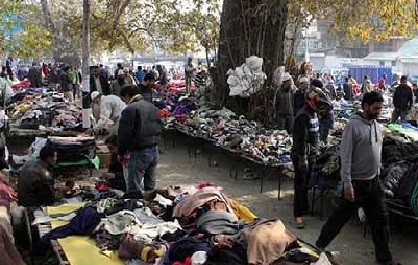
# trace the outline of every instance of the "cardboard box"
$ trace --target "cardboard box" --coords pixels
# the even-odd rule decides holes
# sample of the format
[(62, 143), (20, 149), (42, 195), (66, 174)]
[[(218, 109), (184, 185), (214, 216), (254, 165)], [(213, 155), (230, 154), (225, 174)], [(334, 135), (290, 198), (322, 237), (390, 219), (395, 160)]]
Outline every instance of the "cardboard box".
[(100, 168), (103, 169), (107, 169), (109, 167), (111, 160), (111, 154), (109, 153), (105, 154), (97, 154), (99, 158), (100, 162)]

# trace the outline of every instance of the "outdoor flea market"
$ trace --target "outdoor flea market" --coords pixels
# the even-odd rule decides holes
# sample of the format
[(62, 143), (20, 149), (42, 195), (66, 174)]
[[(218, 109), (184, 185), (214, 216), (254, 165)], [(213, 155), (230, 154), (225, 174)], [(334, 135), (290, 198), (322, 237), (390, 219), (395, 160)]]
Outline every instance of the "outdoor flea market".
[[(86, 95), (91, 102), (90, 129), (83, 128), (84, 114), (76, 90), (66, 88), (65, 82), (50, 83), (43, 69), (61, 74), (64, 80), (72, 74), (66, 66), (54, 65), (52, 69), (35, 65), (31, 69), (43, 82), (34, 86), (33, 76), (16, 79), (5, 76), (0, 79), (4, 107), (2, 122), (1, 229), (4, 234), (2, 256), (11, 261), (5, 264), (25, 264), (13, 242), (28, 242), (30, 262), (49, 264), (45, 256), (59, 264), (160, 264), (169, 265), (192, 264), (353, 264), (339, 253), (345, 250), (326, 247), (350, 218), (360, 220), (354, 233), (364, 234), (366, 244), (368, 234), (378, 240), (374, 254), (378, 260), (392, 254), (381, 245), (389, 242), (389, 218), (402, 218), (414, 223), (418, 220), (418, 184), (417, 167), (418, 133), (414, 92), (403, 75), (397, 88), (391, 88), (385, 81), (385, 75), (375, 86), (361, 85), (350, 75), (342, 88), (335, 86), (331, 76), (314, 74), (305, 62), (301, 67), (302, 71), (295, 77), (280, 67), (274, 73), (278, 88), (273, 102), (280, 127), (268, 128), (226, 108), (218, 109), (211, 107), (208, 92), (195, 76), (205, 70), (196, 68), (189, 59), (186, 69), (186, 81), (161, 82), (168, 71), (163, 67), (161, 75), (150, 70), (130, 75), (128, 69), (118, 69), (115, 81), (105, 80), (106, 69), (91, 68), (91, 92)], [(229, 72), (230, 96), (253, 93), (265, 79), (261, 58), (249, 57), (244, 65)], [(260, 188), (252, 189), (243, 197), (272, 192), (277, 194), (269, 204), (276, 205), (290, 196), (294, 215), (280, 211), (269, 217), (255, 215), (260, 211), (229, 195), (239, 188), (241, 180)], [(169, 175), (179, 171), (176, 165), (163, 169), (159, 166), (171, 154), (185, 158), (196, 170), (191, 180), (171, 179), (165, 183), (163, 173)], [(332, 212), (317, 241), (300, 233), (329, 215)], [(344, 212), (328, 203), (343, 198)], [(219, 173), (222, 179), (216, 183), (202, 176)], [(352, 202), (347, 196), (347, 187), (354, 187)], [(19, 239), (12, 233), (20, 229)], [(230, 183), (224, 188), (218, 183)], [(377, 152), (376, 162), (372, 152)], [(363, 145), (354, 148), (359, 141)]]

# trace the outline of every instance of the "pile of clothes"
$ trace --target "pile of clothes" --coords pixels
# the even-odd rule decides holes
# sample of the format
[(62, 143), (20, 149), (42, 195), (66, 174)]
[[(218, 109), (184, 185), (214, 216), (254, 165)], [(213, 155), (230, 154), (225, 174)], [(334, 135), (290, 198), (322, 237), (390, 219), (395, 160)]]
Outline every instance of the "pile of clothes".
[(230, 91), (228, 96), (233, 96), (248, 97), (253, 94), (254, 94), (260, 90), (264, 84), (266, 79), (267, 79), (267, 75), (263, 72), (262, 68), (263, 64), (263, 59), (255, 56), (252, 56), (248, 58), (247, 57), (245, 63), (240, 66), (235, 68), (235, 70), (229, 69), (227, 72), (228, 77), (227, 82), (229, 86)]
[(54, 229), (42, 237), (35, 249), (37, 253), (42, 253), (49, 245), (51, 239), (63, 238), (73, 235), (84, 235), (89, 236), (94, 240), (99, 251), (110, 258), (116, 253), (119, 258), (127, 261), (138, 260), (138, 264), (187, 265), (203, 265), (226, 264), (230, 265), (255, 264), (312, 264), (323, 265), (338, 264), (324, 253), (318, 254), (318, 251), (299, 242), (297, 238), (287, 230), (285, 226), (279, 219), (263, 220), (255, 217), (250, 210), (236, 201), (229, 199), (216, 187), (204, 184), (193, 191), (186, 192), (179, 187), (156, 191), (146, 195), (147, 199), (133, 199), (123, 200), (112, 198), (87, 203), (83, 208), (79, 209), (68, 224)]
[(75, 130), (82, 127), (81, 109), (75, 105), (70, 103), (64, 102), (64, 98), (61, 94), (53, 93), (47, 94), (24, 94), (23, 98), (17, 103), (10, 104), (7, 108), (8, 117), (13, 121), (12, 126), (22, 129), (62, 131), (69, 130)]
[(177, 129), (194, 137), (199, 137), (213, 142), (218, 146), (237, 151), (256, 160), (267, 164), (282, 163), (286, 163), (290, 162), (290, 151), (292, 144), (292, 138), (285, 131), (269, 130), (257, 123), (248, 120), (243, 116), (237, 117), (235, 113), (227, 109), (217, 110), (213, 110), (206, 108), (200, 108), (199, 110), (193, 111), (183, 124), (175, 122), (170, 124)]
[(384, 138), (383, 153), (383, 169), (380, 176), (386, 189), (386, 193), (389, 199), (393, 200), (405, 206), (402, 213), (412, 216), (418, 216), (418, 147), (418, 143), (411, 141), (405, 141), (404, 138), (400, 138), (395, 136), (389, 136)]

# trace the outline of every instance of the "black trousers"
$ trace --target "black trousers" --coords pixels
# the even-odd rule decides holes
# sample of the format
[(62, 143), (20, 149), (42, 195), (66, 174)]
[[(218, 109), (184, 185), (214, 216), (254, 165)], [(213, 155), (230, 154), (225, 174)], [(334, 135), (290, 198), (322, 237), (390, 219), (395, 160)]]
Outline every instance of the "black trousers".
[(323, 248), (327, 247), (332, 240), (336, 237), (344, 225), (351, 217), (356, 210), (360, 207), (364, 208), (368, 223), (371, 229), (373, 241), (375, 246), (375, 254), (377, 262), (387, 262), (392, 260), (392, 256), (388, 245), (389, 237), (388, 213), (385, 201), (385, 194), (381, 183), (378, 177), (373, 178), (375, 179), (363, 181), (353, 181), (352, 184), (354, 189), (355, 201), (353, 202), (343, 200), (338, 208), (328, 220), (322, 229), (320, 236), (316, 243), (318, 247)]
[(295, 175), (294, 178), (294, 196), (293, 207), (294, 217), (302, 217), (305, 211), (309, 210), (308, 189), (308, 183), (309, 179), (308, 176), (308, 172), (300, 169), (299, 166), (300, 161), (300, 157), (292, 155), (291, 157), (294, 168)]

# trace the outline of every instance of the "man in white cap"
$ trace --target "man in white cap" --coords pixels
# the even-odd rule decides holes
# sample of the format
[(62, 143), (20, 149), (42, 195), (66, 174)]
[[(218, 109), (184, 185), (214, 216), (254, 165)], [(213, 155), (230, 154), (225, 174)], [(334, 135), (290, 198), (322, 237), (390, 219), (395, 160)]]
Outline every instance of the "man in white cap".
[[(97, 122), (94, 126), (94, 130), (97, 132), (101, 131), (105, 129), (107, 130), (109, 134), (116, 134), (119, 126), (119, 122), (121, 115), (122, 111), (125, 109), (126, 105), (119, 96), (113, 95), (109, 95), (105, 96), (96, 91), (91, 93), (91, 98), (94, 105), (99, 106), (99, 118)], [(112, 120), (113, 124), (110, 123)]]
[(276, 92), (275, 99), (275, 104), (276, 116), (278, 124), (279, 130), (286, 130), (291, 135), (293, 124), (294, 114), (293, 107), (294, 109), (293, 103), (294, 105), (293, 95), (294, 91), (293, 90), (294, 85), (293, 84), (293, 80), (290, 74), (286, 72), (282, 75), (281, 79), (282, 83)]

